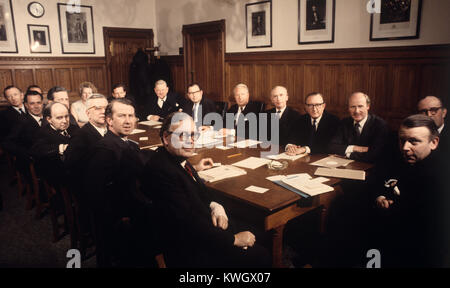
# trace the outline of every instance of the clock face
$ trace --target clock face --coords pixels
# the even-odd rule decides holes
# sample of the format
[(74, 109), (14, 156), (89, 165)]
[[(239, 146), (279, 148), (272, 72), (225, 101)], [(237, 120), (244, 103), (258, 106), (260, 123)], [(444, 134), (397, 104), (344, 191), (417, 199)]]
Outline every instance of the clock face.
[(43, 6), (41, 3), (37, 2), (31, 2), (28, 6), (28, 10), (31, 15), (32, 16), (36, 18), (42, 17), (43, 16), (45, 11)]

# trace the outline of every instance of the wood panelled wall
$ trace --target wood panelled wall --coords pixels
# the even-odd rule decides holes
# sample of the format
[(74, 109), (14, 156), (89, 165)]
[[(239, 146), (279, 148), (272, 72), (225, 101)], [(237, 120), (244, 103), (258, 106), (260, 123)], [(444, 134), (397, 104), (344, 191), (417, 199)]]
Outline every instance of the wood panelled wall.
[[(54, 57), (50, 58), (36, 57), (0, 57), (0, 93), (3, 93), (3, 89), (9, 85), (14, 85), (20, 88), (25, 92), (26, 88), (32, 84), (38, 84), (44, 91), (44, 96), (50, 88), (54, 86), (62, 86), (69, 90), (69, 92), (71, 102), (75, 101), (79, 99), (78, 88), (79, 84), (84, 81), (90, 81), (97, 87), (98, 92), (108, 96), (108, 92), (106, 62), (104, 57)], [(4, 97), (0, 97), (1, 99), (0, 104), (6, 104)]]
[[(324, 96), (327, 103), (327, 109), (342, 118), (347, 116), (346, 99), (352, 92), (359, 91), (367, 93), (371, 99), (371, 111), (387, 120), (392, 128), (396, 129), (401, 120), (406, 116), (415, 112), (417, 100), (426, 95), (437, 95), (447, 100), (450, 95), (450, 45), (434, 45), (429, 46), (340, 49), (300, 51), (257, 52), (251, 53), (230, 53), (225, 55), (225, 89), (226, 93), (223, 97), (223, 101), (233, 102), (232, 90), (235, 85), (242, 82), (248, 85), (252, 99), (270, 103), (269, 95), (272, 88), (277, 85), (287, 86), (289, 96), (289, 104), (304, 114), (303, 105), (305, 95), (313, 91), (321, 92)], [(177, 93), (181, 89), (183, 80), (178, 76), (182, 74), (183, 56), (171, 56), (170, 62)]]

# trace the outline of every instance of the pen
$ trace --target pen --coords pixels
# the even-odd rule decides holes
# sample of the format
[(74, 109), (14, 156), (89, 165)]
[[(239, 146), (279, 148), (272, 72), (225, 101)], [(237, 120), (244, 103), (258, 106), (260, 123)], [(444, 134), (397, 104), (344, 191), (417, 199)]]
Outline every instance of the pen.
[(235, 157), (241, 155), (241, 153), (236, 153), (238, 154), (233, 154), (226, 157), (229, 158)]

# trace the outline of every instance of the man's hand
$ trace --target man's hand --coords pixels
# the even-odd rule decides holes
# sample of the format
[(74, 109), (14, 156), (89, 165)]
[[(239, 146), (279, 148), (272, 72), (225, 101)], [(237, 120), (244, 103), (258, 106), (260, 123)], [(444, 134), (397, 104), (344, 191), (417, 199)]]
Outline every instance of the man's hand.
[(369, 151), (369, 147), (363, 146), (357, 146), (355, 145), (353, 149), (353, 152), (359, 152), (364, 153)]
[(210, 158), (202, 158), (197, 164), (193, 165), (193, 166), (197, 172), (198, 170), (198, 172), (203, 170), (212, 168), (214, 163), (212, 159)]
[(224, 230), (226, 230), (228, 227), (228, 219), (222, 215), (216, 215), (212, 214), (211, 216), (213, 224), (215, 227), (219, 227)]
[(255, 235), (253, 234), (249, 231), (242, 231), (244, 232), (240, 232), (234, 235), (235, 239), (234, 244), (235, 246), (244, 248), (245, 249), (248, 247), (252, 247), (254, 244), (256, 240)]
[(147, 120), (154, 121), (159, 121), (160, 117), (161, 116), (155, 115), (149, 115), (147, 118)]
[(306, 149), (305, 147), (297, 146), (292, 144), (288, 144), (286, 147), (286, 154), (292, 156), (293, 156), (306, 153)]
[(393, 200), (387, 199), (383, 196), (378, 196), (376, 200), (377, 205), (379, 208), (388, 209), (394, 202)]

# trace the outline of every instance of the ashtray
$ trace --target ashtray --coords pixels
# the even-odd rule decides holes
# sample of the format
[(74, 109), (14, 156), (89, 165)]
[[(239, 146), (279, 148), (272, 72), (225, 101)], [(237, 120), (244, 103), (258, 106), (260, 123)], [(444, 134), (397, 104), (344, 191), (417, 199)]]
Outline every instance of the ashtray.
[(275, 160), (270, 161), (272, 162), (267, 163), (267, 167), (272, 170), (283, 170), (287, 168), (288, 166), (288, 162), (284, 160), (279, 161)]

